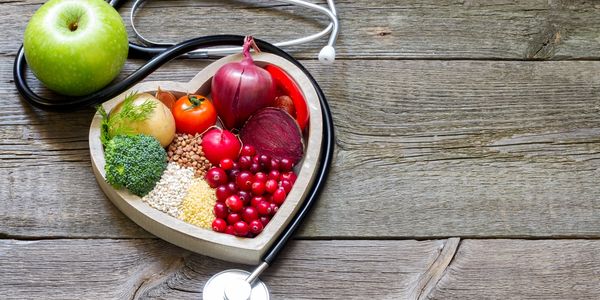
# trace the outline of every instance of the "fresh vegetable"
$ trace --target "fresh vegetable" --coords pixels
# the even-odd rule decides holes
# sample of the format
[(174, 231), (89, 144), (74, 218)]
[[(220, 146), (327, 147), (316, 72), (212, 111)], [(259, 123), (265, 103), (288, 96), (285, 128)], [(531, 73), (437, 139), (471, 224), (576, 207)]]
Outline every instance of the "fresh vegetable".
[[(303, 94), (298, 86), (292, 78), (284, 71), (280, 68), (274, 65), (268, 65), (264, 67), (271, 75), (275, 83), (276, 91), (276, 95), (279, 99), (282, 96), (289, 96), (293, 102), (294, 110), (294, 114), (290, 113), (296, 120), (301, 130), (304, 130), (309, 120), (309, 113), (306, 101)], [(281, 98), (279, 103), (281, 105)]]
[(111, 110), (110, 115), (107, 116), (100, 105), (99, 109), (104, 119), (102, 123), (103, 135), (101, 137), (103, 144), (114, 136), (126, 134), (145, 134), (155, 137), (160, 143), (162, 147), (169, 146), (175, 135), (175, 121), (170, 111), (162, 102), (151, 95), (146, 93), (139, 94), (131, 93), (119, 104)]
[(291, 97), (290, 97), (286, 95), (281, 95), (276, 98), (274, 103), (273, 106), (274, 107), (282, 109), (295, 118), (296, 116), (296, 112), (293, 101), (292, 101)]
[(261, 110), (252, 116), (246, 123), (240, 132), (240, 139), (244, 145), (253, 145), (257, 153), (266, 155), (271, 158), (277, 159), (281, 161), (285, 159), (289, 160), (293, 164), (297, 163), (302, 157), (304, 148), (300, 128), (293, 118), (287, 113), (280, 109), (269, 107)]
[(158, 99), (166, 106), (167, 106), (171, 111), (174, 104), (177, 100), (177, 99), (172, 93), (168, 91), (163, 91), (159, 86), (158, 88), (155, 97)]
[(212, 103), (205, 97), (201, 95), (187, 95), (178, 99), (173, 106), (173, 115), (175, 119), (176, 127), (178, 132), (191, 134), (202, 133), (215, 124), (217, 119), (217, 113)]
[(139, 134), (137, 135), (118, 135), (111, 139), (107, 144), (105, 150), (105, 169), (107, 182), (117, 188), (125, 187), (134, 194), (140, 196), (144, 196), (150, 192), (161, 177), (167, 166), (167, 154), (158, 141), (153, 137), (147, 135)]
[(230, 131), (218, 128), (213, 128), (202, 135), (202, 147), (205, 157), (214, 165), (218, 165), (221, 160), (228, 158), (236, 161), (241, 148), (241, 144), (238, 138), (232, 133)]
[(255, 65), (250, 53), (250, 48), (254, 48), (255, 51), (260, 52), (252, 37), (248, 36), (245, 40), (243, 48), (243, 58), (241, 62), (235, 62), (229, 63), (223, 66), (217, 71), (212, 80), (211, 90), (214, 104), (217, 111), (226, 128), (232, 129), (241, 127), (248, 118), (257, 111), (262, 108), (272, 105), (275, 98), (275, 86), (272, 77), (266, 70)]

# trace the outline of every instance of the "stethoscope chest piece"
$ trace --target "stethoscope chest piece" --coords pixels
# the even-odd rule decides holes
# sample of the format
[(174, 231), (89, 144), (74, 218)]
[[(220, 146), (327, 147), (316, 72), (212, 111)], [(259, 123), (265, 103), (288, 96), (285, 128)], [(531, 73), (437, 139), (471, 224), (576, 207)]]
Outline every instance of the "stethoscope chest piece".
[(203, 289), (203, 300), (269, 300), (270, 298), (268, 288), (261, 280), (257, 278), (253, 281), (252, 285), (246, 280), (251, 273), (243, 270), (235, 269), (230, 269), (216, 274), (209, 279)]

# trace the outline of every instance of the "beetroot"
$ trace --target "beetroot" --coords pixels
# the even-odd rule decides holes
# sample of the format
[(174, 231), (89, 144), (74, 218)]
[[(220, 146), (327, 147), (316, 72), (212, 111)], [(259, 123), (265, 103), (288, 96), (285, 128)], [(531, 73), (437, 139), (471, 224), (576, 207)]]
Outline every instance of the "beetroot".
[(240, 132), (240, 139), (244, 145), (251, 145), (255, 147), (257, 153), (261, 154), (265, 154), (275, 159), (289, 159), (295, 164), (302, 158), (304, 148), (301, 131), (294, 118), (280, 108), (267, 107), (260, 110), (249, 118), (243, 127)]

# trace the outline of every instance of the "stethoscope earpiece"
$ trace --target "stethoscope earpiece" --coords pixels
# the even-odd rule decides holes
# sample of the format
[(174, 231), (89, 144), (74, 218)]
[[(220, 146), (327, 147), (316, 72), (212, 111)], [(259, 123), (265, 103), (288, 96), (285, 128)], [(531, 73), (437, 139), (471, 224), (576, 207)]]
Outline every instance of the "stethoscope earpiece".
[(325, 64), (332, 64), (335, 60), (335, 54), (336, 56), (335, 48), (331, 46), (327, 45), (328, 46), (323, 47), (319, 53), (318, 56), (319, 61)]

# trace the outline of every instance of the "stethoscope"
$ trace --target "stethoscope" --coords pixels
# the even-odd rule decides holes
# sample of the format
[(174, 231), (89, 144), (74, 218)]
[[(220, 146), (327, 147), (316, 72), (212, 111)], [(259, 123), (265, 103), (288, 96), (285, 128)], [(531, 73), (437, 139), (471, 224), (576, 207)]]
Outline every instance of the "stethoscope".
[[(334, 46), (338, 31), (338, 22), (333, 1), (327, 0), (329, 9), (305, 1), (295, 0), (278, 0), (280, 1), (305, 7), (322, 13), (328, 16), (331, 22), (325, 29), (318, 33), (297, 39), (271, 44), (258, 39), (255, 40), (261, 50), (280, 56), (295, 64), (310, 79), (319, 97), (323, 118), (323, 141), (320, 155), (321, 161), (316, 173), (316, 177), (297, 213), (263, 257), (261, 263), (251, 272), (236, 269), (226, 270), (215, 275), (208, 280), (203, 289), (203, 300), (220, 299), (234, 300), (239, 299), (250, 300), (269, 299), (268, 287), (258, 278), (272, 263), (299, 226), (315, 202), (323, 188), (332, 160), (334, 145), (334, 127), (331, 112), (324, 94), (312, 75), (293, 57), (278, 47), (296, 45), (315, 40), (330, 33), (328, 43), (319, 53), (319, 60), (325, 63), (331, 63), (335, 58)], [(89, 95), (78, 97), (71, 97), (59, 99), (42, 97), (31, 90), (25, 79), (27, 65), (22, 45), (16, 56), (13, 71), (13, 76), (17, 90), (25, 100), (33, 106), (47, 110), (66, 111), (97, 105), (117, 96), (150, 74), (164, 64), (177, 57), (203, 58), (239, 52), (243, 43), (244, 36), (230, 35), (218, 35), (195, 38), (177, 44), (157, 43), (142, 36), (134, 25), (134, 16), (145, 0), (136, 0), (132, 8), (130, 19), (134, 31), (142, 45), (129, 42), (129, 58), (149, 59), (147, 63), (122, 80)], [(110, 4), (117, 9), (123, 4), (124, 0), (110, 0)], [(228, 48), (212, 48), (228, 46)]]

